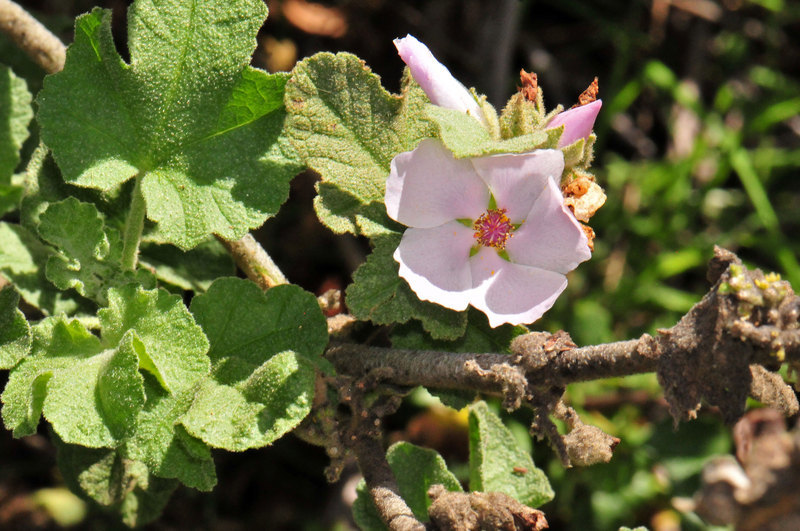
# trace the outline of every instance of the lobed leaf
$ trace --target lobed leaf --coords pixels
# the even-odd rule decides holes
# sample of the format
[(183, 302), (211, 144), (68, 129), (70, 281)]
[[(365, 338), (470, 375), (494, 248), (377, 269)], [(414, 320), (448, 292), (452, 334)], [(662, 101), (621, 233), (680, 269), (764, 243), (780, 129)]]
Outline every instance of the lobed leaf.
[(136, 428), (136, 418), (145, 401), (142, 378), (138, 371), (139, 365), (134, 345), (134, 335), (130, 330), (120, 341), (118, 348), (71, 358), (69, 364), (58, 363), (55, 368), (46, 373), (40, 371), (38, 378), (47, 377), (46, 394), (43, 405), (43, 414), (64, 441), (91, 447), (115, 447)]
[[(288, 113), (287, 133), (305, 163), (321, 175), (322, 181), (317, 185), (316, 212), (322, 222), (336, 233), (348, 232), (370, 236), (390, 230), (397, 225), (387, 217), (383, 203), (385, 184), (392, 158), (397, 154), (414, 148), (420, 139), (431, 135), (430, 125), (424, 120), (419, 109), (422, 100), (415, 91), (404, 99), (385, 91), (379, 77), (371, 72), (359, 58), (350, 54), (319, 53), (296, 64), (286, 90), (285, 100)], [(406, 80), (406, 94), (411, 90)]]
[(73, 288), (80, 294), (96, 301), (103, 306), (107, 303), (106, 293), (109, 287), (124, 285), (131, 282), (137, 282), (147, 289), (155, 288), (155, 278), (148, 270), (140, 270), (136, 272), (124, 271), (119, 268), (122, 251), (122, 244), (119, 233), (115, 230), (106, 227), (102, 216), (93, 204), (81, 202), (74, 198), (69, 198), (56, 203), (51, 203), (41, 215), (38, 230), (42, 239), (52, 244), (58, 249), (57, 253), (49, 257), (46, 268), (46, 277), (61, 290)]
[(110, 27), (111, 12), (97, 9), (76, 19), (74, 43), (69, 47), (64, 70), (46, 79), (38, 98), (42, 135), (68, 182), (111, 192), (130, 179), (139, 177), (149, 219), (159, 223), (162, 234), (171, 242), (187, 250), (212, 233), (235, 240), (276, 212), (288, 195), (288, 182), (300, 168), (293, 150), (282, 134), (285, 112), (281, 103), (287, 74), (270, 75), (247, 65), (256, 43), (254, 37), (267, 14), (264, 3), (256, 0), (213, 1), (197, 0), (193, 2), (137, 0), (128, 12), (130, 64), (126, 64), (116, 51)]
[(309, 412), (314, 393), (315, 368), (327, 343), (327, 325), (315, 297), (296, 286), (289, 285), (277, 286), (264, 293), (252, 282), (235, 278), (223, 278), (215, 281), (206, 293), (195, 297), (190, 308), (207, 334), (211, 345), (209, 356), (213, 364), (211, 376), (202, 383), (190, 408), (180, 420), (188, 433), (213, 446), (235, 451), (266, 446), (297, 425)]
[[(77, 321), (69, 321), (62, 316), (43, 319), (32, 328), (33, 337), (30, 356), (25, 359), (10, 373), (8, 382), (2, 396), (3, 407), (2, 414), (6, 428), (12, 430), (15, 438), (35, 433), (43, 409), (49, 398), (49, 382), (60, 371), (68, 371), (75, 365), (88, 364), (83, 367), (95, 371), (92, 378), (79, 377), (75, 395), (66, 403), (57, 399), (54, 404), (48, 404), (48, 412), (53, 415), (53, 426), (57, 433), (65, 432), (67, 437), (74, 442), (93, 447), (112, 446), (119, 442), (111, 431), (106, 427), (102, 417), (106, 414), (113, 415), (95, 393), (98, 388), (99, 367), (116, 353), (112, 349), (105, 353), (98, 338)], [(71, 416), (77, 419), (86, 418), (83, 427), (88, 430), (86, 434), (74, 433)], [(80, 403), (84, 408), (88, 405), (87, 412), (73, 407), (73, 403)], [(92, 366), (92, 358), (102, 354), (100, 360)], [(57, 414), (60, 408), (65, 409), (64, 415)], [(78, 439), (71, 439), (75, 435)]]
[(86, 448), (82, 446), (68, 444), (55, 438), (57, 449), (57, 459), (60, 471), (68, 487), (77, 494), (96, 503), (101, 506), (119, 513), (123, 522), (130, 527), (137, 527), (153, 521), (161, 514), (177, 484), (175, 480), (159, 478), (150, 473), (143, 463), (126, 458), (116, 450)]
[(40, 310), (46, 315), (62, 313), (71, 314), (88, 307), (87, 301), (78, 296), (74, 291), (66, 292), (56, 289), (47, 279), (45, 273), (45, 265), (54, 252), (50, 247), (44, 244), (31, 232), (19, 225), (0, 222), (0, 273), (13, 283), (26, 303)]
[(7, 286), (0, 290), (0, 369), (11, 369), (29, 353), (31, 345), (31, 332), (30, 327), (23, 313), (17, 308), (19, 301), (19, 295), (13, 287)]
[(489, 410), (485, 402), (481, 401), (471, 406), (469, 415), (470, 477), (470, 491), (501, 492), (513, 497), (522, 503), (535, 508), (553, 499), (554, 493), (544, 472), (540, 469), (536, 468), (530, 455), (526, 450), (520, 448), (511, 432), (505, 427), (499, 417)]
[(209, 344), (203, 332), (177, 295), (171, 295), (164, 290), (145, 290), (136, 285), (130, 284), (123, 287), (110, 289), (108, 293), (109, 305), (98, 312), (104, 345), (116, 345), (129, 329), (136, 332), (135, 345), (141, 367), (151, 373), (168, 392), (177, 393), (190, 388), (209, 373), (210, 363), (207, 354)]
[(236, 451), (267, 446), (298, 425), (310, 413), (314, 392), (315, 373), (313, 364), (303, 356), (291, 351), (286, 351), (272, 357), (257, 368), (247, 380), (235, 385), (220, 384), (217, 380), (209, 379), (199, 389), (189, 411), (180, 419), (189, 434), (199, 438), (211, 446)]
[(204, 491), (209, 491), (215, 486), (217, 481), (214, 463), (208, 446), (201, 441), (189, 435), (178, 422), (191, 405), (194, 394), (194, 389), (177, 394), (169, 394), (151, 378), (146, 378), (144, 387), (146, 394), (146, 402), (136, 421), (137, 429), (120, 450), (123, 456), (144, 463), (152, 474), (161, 478), (172, 478), (180, 480), (185, 485)]

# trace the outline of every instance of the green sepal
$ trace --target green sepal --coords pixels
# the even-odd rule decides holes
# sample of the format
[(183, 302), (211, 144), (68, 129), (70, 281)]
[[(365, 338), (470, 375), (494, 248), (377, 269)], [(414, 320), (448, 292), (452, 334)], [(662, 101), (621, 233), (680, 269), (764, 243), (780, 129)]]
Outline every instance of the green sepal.
[(470, 484), (470, 491), (495, 492), (502, 492), (511, 496), (524, 504), (535, 508), (553, 499), (554, 493), (544, 472), (535, 466), (530, 454), (519, 446), (511, 432), (505, 427), (499, 417), (490, 410), (484, 401), (472, 405), (469, 412)]
[(521, 92), (516, 92), (509, 100), (503, 110), (500, 117), (500, 122), (501, 138), (508, 139), (533, 133), (543, 128), (543, 114), (536, 104), (526, 99)]
[(437, 126), (439, 137), (456, 158), (467, 158), (506, 153), (520, 153), (532, 151), (543, 147), (549, 140), (548, 134), (542, 131), (535, 131), (528, 134), (507, 139), (497, 140), (493, 139), (489, 132), (475, 119), (462, 112), (433, 105), (427, 105), (425, 109), (425, 116)]

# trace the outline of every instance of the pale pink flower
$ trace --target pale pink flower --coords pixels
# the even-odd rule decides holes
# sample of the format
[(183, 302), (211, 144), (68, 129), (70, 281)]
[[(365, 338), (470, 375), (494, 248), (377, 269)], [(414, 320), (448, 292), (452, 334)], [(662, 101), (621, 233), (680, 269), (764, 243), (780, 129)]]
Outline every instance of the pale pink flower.
[(413, 36), (408, 35), (404, 38), (398, 38), (393, 41), (401, 58), (409, 68), (414, 79), (420, 86), (434, 105), (457, 110), (464, 112), (475, 118), (485, 125), (485, 118), (479, 104), (473, 95), (464, 85), (454, 78), (447, 68), (436, 59), (427, 47)]
[(459, 311), (471, 305), (485, 313), (492, 328), (505, 323), (520, 324), (533, 322), (549, 309), (567, 285), (566, 273), (591, 256), (586, 236), (575, 218), (565, 206), (558, 183), (565, 165), (561, 150), (539, 150), (528, 153), (495, 155), (469, 159), (455, 159), (439, 140), (425, 139), (413, 151), (401, 153), (393, 159), (386, 187), (385, 201), (389, 217), (408, 227), (393, 257), (400, 265), (399, 272), (419, 298)]
[(564, 125), (564, 130), (558, 142), (558, 147), (564, 147), (573, 143), (582, 138), (586, 138), (590, 135), (599, 112), (602, 106), (602, 100), (597, 100), (587, 104), (569, 109), (560, 113), (551, 119), (546, 126), (547, 129), (552, 129)]

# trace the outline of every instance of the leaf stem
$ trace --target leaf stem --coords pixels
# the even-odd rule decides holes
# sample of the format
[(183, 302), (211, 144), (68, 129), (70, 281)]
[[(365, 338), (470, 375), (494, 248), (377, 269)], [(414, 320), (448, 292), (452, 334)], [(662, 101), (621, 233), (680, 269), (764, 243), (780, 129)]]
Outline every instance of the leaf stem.
[(250, 233), (238, 240), (232, 241), (217, 237), (219, 241), (223, 244), (232, 256), (238, 267), (245, 273), (247, 277), (258, 285), (262, 290), (266, 290), (277, 285), (289, 283), (285, 276), (262, 246), (258, 243)]
[(66, 49), (59, 39), (21, 7), (17, 3), (7, 0), (0, 0), (0, 30), (4, 33), (35, 62), (47, 72), (51, 74), (60, 71), (63, 67), (65, 59)]
[(136, 267), (138, 260), (139, 247), (143, 230), (146, 207), (145, 201), (141, 189), (142, 176), (140, 174), (135, 177), (135, 183), (132, 195), (130, 207), (126, 221), (123, 238), (123, 248), (121, 262), (121, 266), (123, 270), (133, 271)]

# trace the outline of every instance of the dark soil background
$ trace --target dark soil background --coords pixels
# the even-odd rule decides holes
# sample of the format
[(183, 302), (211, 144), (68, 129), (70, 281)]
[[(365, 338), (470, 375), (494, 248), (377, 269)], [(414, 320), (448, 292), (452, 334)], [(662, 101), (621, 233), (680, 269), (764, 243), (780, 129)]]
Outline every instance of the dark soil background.
[[(626, 338), (673, 323), (706, 289), (704, 264), (714, 243), (729, 246), (750, 263), (785, 274), (798, 288), (800, 241), (800, 3), (793, 0), (447, 0), (426, 1), (348, 0), (331, 1), (267, 0), (271, 13), (261, 32), (253, 64), (271, 71), (290, 70), (296, 61), (318, 51), (347, 51), (362, 57), (392, 92), (398, 89), (403, 66), (391, 41), (410, 33), (425, 42), (458, 79), (484, 93), (499, 108), (516, 89), (520, 67), (537, 73), (548, 106), (571, 105), (596, 75), (605, 104), (597, 124), (596, 162), (598, 179), (610, 198), (592, 222), (597, 234), (595, 257), (570, 278), (570, 289), (536, 329), (567, 329), (580, 344)], [(701, 461), (716, 451), (727, 451), (725, 430), (712, 416), (681, 432), (672, 432), (654, 379), (571, 390), (574, 404), (622, 441), (618, 467), (588, 473), (559, 470), (549, 449), (537, 443), (533, 456), (553, 479), (557, 500), (544, 508), (552, 529), (617, 529), (617, 525), (647, 525), (654, 530), (703, 528), (702, 524), (675, 513), (669, 502), (682, 480), (668, 477), (669, 489), (657, 483), (671, 468), (653, 463), (671, 451), (665, 441), (689, 445), (685, 457)], [(323, 471), (328, 462), (323, 451), (288, 435), (269, 448), (237, 454), (220, 452), (215, 455), (220, 483), (211, 494), (180, 488), (152, 530), (353, 529), (349, 514), (356, 470), (346, 470), (339, 484), (326, 484)], [(291, 281), (315, 293), (345, 286), (370, 249), (364, 240), (334, 235), (319, 224), (312, 210), (315, 176), (307, 172), (294, 179), (290, 201), (256, 234)], [(0, 429), (0, 530), (62, 529), (42, 505), (40, 489), (61, 486), (53, 448), (44, 429), (39, 435), (17, 441)], [(465, 459), (467, 440), (463, 420), (408, 404), (390, 422), (394, 437), (437, 448), (454, 470)], [(73, 18), (95, 5), (113, 9), (118, 48), (125, 55), (125, 12), (129, 1), (42, 0), (20, 2), (69, 43)], [(115, 522), (92, 508), (74, 529), (114, 529)], [(43, 72), (12, 56), (7, 61), (37, 91)], [(729, 161), (734, 150), (745, 150), (755, 173), (755, 182)], [(627, 448), (646, 427), (650, 434)], [(639, 471), (652, 483), (635, 484)], [(611, 504), (596, 496), (596, 490), (606, 492)], [(722, 440), (721, 447), (694, 442)]]

